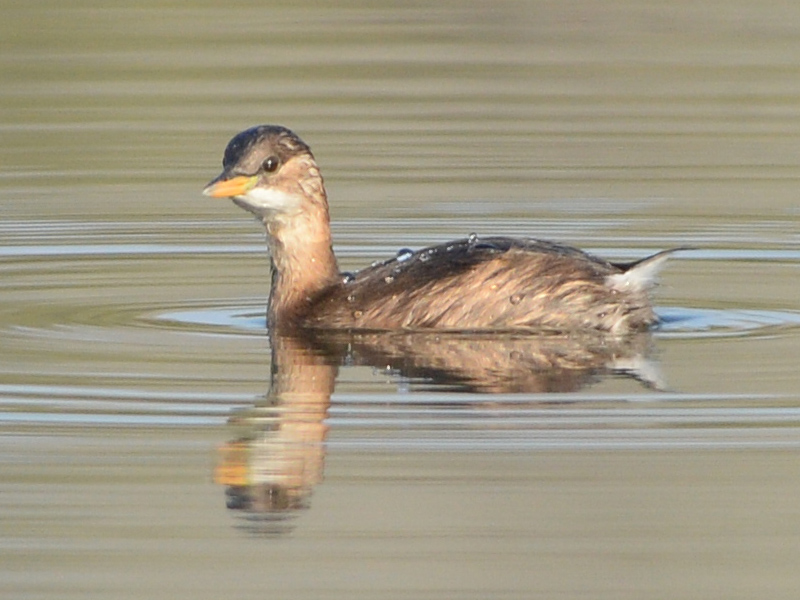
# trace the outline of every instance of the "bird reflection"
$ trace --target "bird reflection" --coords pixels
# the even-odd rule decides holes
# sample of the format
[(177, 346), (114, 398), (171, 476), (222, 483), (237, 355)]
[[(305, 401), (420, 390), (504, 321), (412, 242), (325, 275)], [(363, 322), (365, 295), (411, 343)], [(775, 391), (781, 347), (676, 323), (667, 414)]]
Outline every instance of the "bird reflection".
[(308, 506), (313, 487), (322, 481), (327, 427), (326, 418), (339, 366), (375, 366), (421, 386), (430, 385), (439, 390), (490, 394), (511, 393), (553, 393), (574, 392), (611, 376), (633, 377), (648, 387), (660, 387), (656, 365), (648, 357), (653, 346), (650, 332), (621, 337), (598, 334), (560, 336), (487, 333), (383, 332), (327, 332), (297, 331), (290, 335), (272, 335), (271, 386), (263, 400), (234, 414), (229, 421), (236, 434), (221, 449), (214, 480), (226, 488), (227, 507), (242, 517), (238, 524), (253, 533), (271, 535), (292, 530), (295, 516)]

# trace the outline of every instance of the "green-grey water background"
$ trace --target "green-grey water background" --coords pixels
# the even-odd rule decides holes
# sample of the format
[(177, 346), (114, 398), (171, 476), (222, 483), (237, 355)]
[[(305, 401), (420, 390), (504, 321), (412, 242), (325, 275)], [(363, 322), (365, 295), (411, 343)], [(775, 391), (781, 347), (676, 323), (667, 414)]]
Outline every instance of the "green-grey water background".
[[(568, 2), (312, 3), (105, 2), (4, 2), (0, 24), (0, 466), (0, 593), (6, 598), (397, 598), (795, 598), (800, 585), (799, 425), (800, 275), (800, 5), (788, 2)], [(218, 173), (223, 147), (232, 134), (257, 123), (281, 123), (297, 131), (314, 149), (328, 185), (336, 248), (343, 270), (470, 232), (555, 238), (624, 261), (676, 245), (697, 247), (669, 263), (657, 294), (658, 310), (681, 318), (655, 336), (656, 354), (666, 386), (656, 391), (629, 377), (608, 376), (573, 394), (458, 395), (375, 368), (343, 367), (325, 421), (324, 474), (304, 508), (267, 534), (227, 508), (223, 486), (213, 481), (221, 447), (237, 437), (227, 420), (258, 405), (269, 388), (270, 349), (260, 317), (268, 289), (268, 265), (260, 226), (230, 203), (200, 196), (203, 185)]]

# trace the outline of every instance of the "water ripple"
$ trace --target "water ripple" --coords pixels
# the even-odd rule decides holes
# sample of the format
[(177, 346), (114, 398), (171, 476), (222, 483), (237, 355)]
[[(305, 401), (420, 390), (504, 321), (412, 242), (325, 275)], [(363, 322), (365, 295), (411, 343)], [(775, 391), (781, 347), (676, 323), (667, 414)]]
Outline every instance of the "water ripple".
[[(657, 337), (672, 338), (703, 338), (724, 337), (758, 333), (763, 330), (772, 330), (776, 328), (793, 327), (800, 325), (800, 312), (767, 310), (729, 309), (711, 309), (676, 307), (657, 307), (656, 311), (662, 321), (656, 333)], [(244, 331), (262, 330), (265, 326), (262, 307), (261, 313), (252, 306), (221, 306), (213, 307), (151, 313), (146, 321), (164, 326), (197, 326), (205, 331), (210, 330), (233, 333)]]
[[(0, 424), (8, 431), (36, 427), (218, 427), (241, 411), (258, 414), (269, 380), (269, 348), (266, 338), (267, 263), (262, 236), (248, 222), (230, 221), (222, 226), (200, 221), (151, 223), (9, 222), (0, 225), (4, 301), (0, 306), (0, 347), (17, 362), (5, 365), (5, 378), (0, 386)], [(795, 398), (783, 395), (700, 394), (644, 391), (635, 386), (618, 393), (471, 395), (406, 386), (400, 377), (344, 367), (326, 419), (332, 433), (327, 443), (344, 448), (482, 449), (779, 445), (799, 446), (800, 413)], [(789, 335), (800, 323), (800, 312), (757, 307), (713, 308), (693, 305), (689, 289), (677, 305), (656, 308), (662, 322), (656, 333), (656, 344), (675, 349), (682, 340)], [(534, 227), (503, 219), (488, 223), (465, 219), (447, 224), (447, 232), (415, 220), (403, 221), (398, 233), (376, 222), (367, 235), (362, 221), (353, 220), (335, 226), (339, 257), (358, 266), (412, 244), (417, 247), (441, 240), (452, 230), (490, 230), (517, 236)], [(630, 260), (653, 251), (639, 238), (614, 238), (615, 247), (602, 246), (621, 221), (608, 217), (573, 226), (560, 219), (542, 220), (535, 231), (543, 237), (568, 238), (578, 231), (586, 240), (598, 242), (597, 254)], [(752, 248), (711, 248), (681, 254), (679, 261), (752, 262), (777, 266), (800, 264), (800, 253), (794, 245), (767, 244), (767, 229)], [(717, 244), (734, 240), (740, 231), (723, 227), (707, 234)], [(664, 233), (664, 245), (676, 245), (676, 237)], [(695, 239), (680, 239), (680, 244), (698, 245)], [(243, 267), (242, 255), (254, 258)], [(387, 380), (394, 392), (385, 393)]]

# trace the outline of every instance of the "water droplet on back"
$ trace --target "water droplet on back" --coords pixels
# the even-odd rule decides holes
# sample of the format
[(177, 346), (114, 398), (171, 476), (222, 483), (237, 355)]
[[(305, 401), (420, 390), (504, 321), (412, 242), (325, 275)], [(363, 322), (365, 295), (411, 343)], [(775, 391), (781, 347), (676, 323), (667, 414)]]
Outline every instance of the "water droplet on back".
[(524, 296), (523, 294), (515, 293), (510, 296), (509, 300), (512, 305), (516, 305), (520, 303), (522, 300)]
[(396, 258), (398, 262), (403, 262), (411, 258), (414, 254), (412, 249), (407, 248), (403, 248), (397, 251)]
[(479, 238), (478, 234), (473, 232), (474, 233), (470, 233), (467, 240), (470, 245), (473, 245), (478, 242)]
[(356, 277), (354, 273), (348, 272), (344, 272), (340, 275), (342, 276), (342, 281), (345, 285), (346, 284), (350, 283), (355, 280)]
[(474, 244), (473, 248), (477, 250), (488, 250), (492, 251), (501, 250), (500, 246), (492, 242), (482, 241), (479, 243)]

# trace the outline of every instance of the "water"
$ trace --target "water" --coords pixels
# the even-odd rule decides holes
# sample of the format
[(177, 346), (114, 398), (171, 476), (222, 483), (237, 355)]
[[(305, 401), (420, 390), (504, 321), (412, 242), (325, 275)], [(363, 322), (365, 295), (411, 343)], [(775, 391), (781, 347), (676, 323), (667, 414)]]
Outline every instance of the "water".
[[(800, 206), (797, 202), (800, 9), (780, 3), (603, 3), (440, 3), (434, 8), (399, 4), (211, 5), (155, 2), (128, 8), (103, 1), (6, 7), (0, 29), (0, 166), (0, 469), (0, 594), (10, 598), (160, 597), (439, 598), (681, 598), (796, 597), (800, 541), (798, 520)], [(262, 230), (242, 210), (199, 193), (218, 172), (224, 145), (239, 130), (262, 121), (289, 125), (311, 144), (326, 176), (340, 267), (349, 271), (448, 239), (495, 235), (531, 235), (575, 244), (616, 260), (631, 260), (668, 247), (691, 246), (669, 262), (656, 295), (662, 326), (652, 337), (614, 348), (514, 338), (391, 337), (283, 342), (272, 352), (263, 325), (269, 273)], [(272, 364), (286, 374), (271, 383)]]

